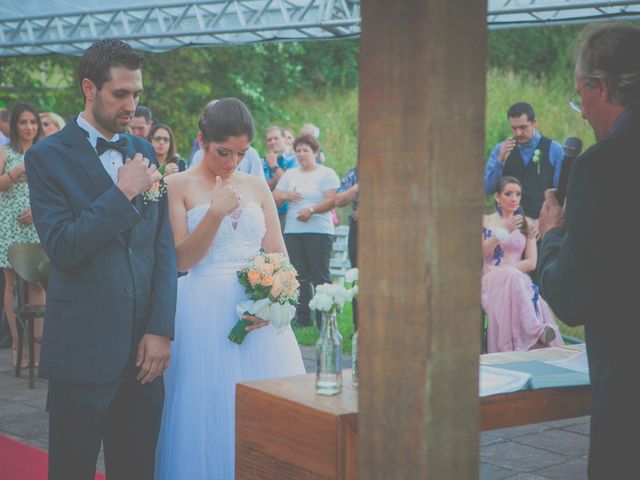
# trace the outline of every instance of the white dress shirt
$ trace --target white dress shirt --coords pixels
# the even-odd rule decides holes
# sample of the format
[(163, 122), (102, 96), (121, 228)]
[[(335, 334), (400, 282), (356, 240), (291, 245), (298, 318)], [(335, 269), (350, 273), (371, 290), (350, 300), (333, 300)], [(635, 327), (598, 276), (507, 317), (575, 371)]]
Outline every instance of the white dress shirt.
[[(123, 156), (117, 149), (109, 149), (99, 156), (99, 158), (103, 166), (114, 183), (117, 183), (119, 169), (123, 164)], [(80, 113), (77, 118), (77, 125), (88, 133), (88, 140), (94, 150), (96, 150), (97, 139), (101, 137), (110, 142), (115, 142), (119, 140), (120, 135), (117, 133), (110, 139), (108, 139), (103, 135), (84, 118), (82, 113)]]

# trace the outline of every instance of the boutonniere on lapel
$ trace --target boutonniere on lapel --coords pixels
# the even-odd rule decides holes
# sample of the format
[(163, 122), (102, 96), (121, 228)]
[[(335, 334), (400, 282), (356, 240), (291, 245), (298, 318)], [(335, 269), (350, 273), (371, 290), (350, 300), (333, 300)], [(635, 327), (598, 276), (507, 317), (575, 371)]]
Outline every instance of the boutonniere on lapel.
[(163, 179), (155, 182), (150, 189), (142, 193), (143, 203), (145, 206), (153, 202), (158, 202), (166, 193), (166, 186)]
[(539, 149), (536, 149), (533, 154), (532, 160), (536, 166), (537, 171), (537, 175), (540, 175), (540, 155), (541, 153)]

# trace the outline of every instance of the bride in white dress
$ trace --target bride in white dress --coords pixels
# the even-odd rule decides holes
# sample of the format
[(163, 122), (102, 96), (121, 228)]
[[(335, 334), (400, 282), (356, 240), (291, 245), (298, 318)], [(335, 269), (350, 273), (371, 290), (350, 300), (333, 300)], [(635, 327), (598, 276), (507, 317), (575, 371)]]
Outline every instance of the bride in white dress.
[(238, 382), (302, 374), (305, 372), (300, 350), (292, 329), (277, 335), (268, 323), (251, 316), (250, 332), (240, 346), (226, 338), (237, 321), (235, 309), (237, 303), (248, 298), (235, 275), (238, 269), (261, 248), (268, 252), (286, 252), (273, 197), (265, 180), (236, 171), (236, 167), (249, 145), (255, 131), (251, 114), (241, 101), (229, 98), (208, 105), (199, 122), (199, 140), (204, 149), (203, 160), (193, 169), (167, 177), (169, 204), (179, 269), (189, 273), (179, 279), (175, 333), (170, 364), (164, 376), (166, 395), (156, 457), (156, 480), (230, 480), (234, 478), (235, 442), (235, 387)]

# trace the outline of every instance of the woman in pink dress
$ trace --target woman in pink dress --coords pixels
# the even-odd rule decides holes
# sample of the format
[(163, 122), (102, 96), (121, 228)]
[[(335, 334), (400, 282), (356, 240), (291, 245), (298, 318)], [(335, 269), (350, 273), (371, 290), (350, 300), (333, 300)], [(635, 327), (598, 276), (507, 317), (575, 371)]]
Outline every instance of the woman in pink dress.
[(559, 330), (549, 307), (539, 294), (538, 288), (527, 273), (535, 269), (537, 258), (537, 247), (534, 233), (531, 229), (530, 219), (524, 217), (520, 205), (523, 185), (516, 178), (507, 176), (500, 179), (496, 194), (497, 212), (483, 217), (483, 269), (481, 298), (482, 306), (488, 317), (487, 338), (487, 353), (528, 350), (534, 347), (563, 345)]

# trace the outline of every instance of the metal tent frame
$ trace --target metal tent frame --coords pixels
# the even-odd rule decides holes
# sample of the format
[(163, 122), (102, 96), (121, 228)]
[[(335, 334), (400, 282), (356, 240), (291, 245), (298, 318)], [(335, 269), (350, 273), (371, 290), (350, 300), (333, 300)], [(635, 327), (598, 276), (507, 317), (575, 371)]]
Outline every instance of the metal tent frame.
[[(78, 55), (93, 42), (101, 38), (110, 37), (125, 40), (138, 50), (160, 52), (186, 46), (231, 45), (281, 41), (295, 41), (358, 37), (360, 33), (360, 0), (153, 0), (132, 5), (126, 0), (112, 0), (105, 4), (104, 0), (0, 0), (0, 56), (44, 55), (54, 53)], [(488, 0), (487, 24), (489, 29), (522, 28), (526, 27), (588, 23), (604, 21), (640, 19), (640, 0), (599, 1), (587, 0)], [(389, 1), (389, 8), (399, 8), (397, 3)]]

